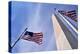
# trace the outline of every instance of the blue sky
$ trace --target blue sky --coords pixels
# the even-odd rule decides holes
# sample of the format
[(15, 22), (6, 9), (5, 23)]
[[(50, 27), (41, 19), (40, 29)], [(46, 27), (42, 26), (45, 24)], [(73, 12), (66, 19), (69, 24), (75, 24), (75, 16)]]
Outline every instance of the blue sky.
[(51, 18), (52, 16), (53, 13), (54, 15), (54, 8), (61, 10), (75, 10), (73, 9), (77, 10), (77, 5), (71, 5), (59, 4), (55, 4), (41, 3), (37, 3), (23, 2), (19, 2), (16, 1), (12, 2), (12, 7), (11, 5), (12, 8), (11, 15), (12, 13), (11, 18), (11, 27), (12, 25), (11, 29), (12, 31), (11, 32), (12, 36), (11, 34), (12, 41), (11, 39), (13, 45), (14, 43), (22, 32), (23, 32), (26, 27), (28, 28), (28, 31), (37, 32), (43, 32), (43, 44), (41, 45), (40, 46), (35, 43), (23, 40), (21, 40), (17, 43), (13, 49), (13, 52), (27, 52), (40, 51), (44, 51), (57, 50), (56, 45), (55, 36), (54, 35), (54, 31)]

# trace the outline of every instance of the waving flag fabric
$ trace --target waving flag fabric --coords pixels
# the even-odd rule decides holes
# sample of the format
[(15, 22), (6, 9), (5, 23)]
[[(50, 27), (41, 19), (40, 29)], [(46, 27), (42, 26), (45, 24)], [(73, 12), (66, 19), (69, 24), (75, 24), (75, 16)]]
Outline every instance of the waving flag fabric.
[(21, 38), (25, 40), (34, 42), (40, 45), (41, 43), (42, 45), (42, 40), (43, 36), (42, 32), (36, 33), (31, 32), (27, 31), (26, 31), (23, 37)]
[(76, 10), (67, 11), (59, 10), (60, 13), (64, 15), (69, 17), (70, 18), (75, 21), (77, 21), (77, 15)]

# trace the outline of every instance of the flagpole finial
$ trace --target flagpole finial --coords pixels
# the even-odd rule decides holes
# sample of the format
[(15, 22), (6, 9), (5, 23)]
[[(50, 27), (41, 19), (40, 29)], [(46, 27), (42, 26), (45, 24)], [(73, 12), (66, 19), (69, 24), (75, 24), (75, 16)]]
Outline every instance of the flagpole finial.
[(25, 29), (25, 30), (26, 31), (28, 28)]

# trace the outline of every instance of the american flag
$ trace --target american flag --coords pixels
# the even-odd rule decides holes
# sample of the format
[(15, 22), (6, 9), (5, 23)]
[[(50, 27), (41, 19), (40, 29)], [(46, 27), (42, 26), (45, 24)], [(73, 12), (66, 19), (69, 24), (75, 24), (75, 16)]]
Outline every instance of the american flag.
[(26, 31), (24, 35), (22, 37), (23, 40), (31, 41), (36, 43), (40, 45), (41, 44), (42, 44), (43, 33), (41, 32), (36, 33), (32, 32)]
[(66, 16), (67, 16), (73, 20), (77, 22), (78, 20), (77, 15), (77, 11), (76, 10), (66, 11), (59, 11), (61, 10), (57, 11)]

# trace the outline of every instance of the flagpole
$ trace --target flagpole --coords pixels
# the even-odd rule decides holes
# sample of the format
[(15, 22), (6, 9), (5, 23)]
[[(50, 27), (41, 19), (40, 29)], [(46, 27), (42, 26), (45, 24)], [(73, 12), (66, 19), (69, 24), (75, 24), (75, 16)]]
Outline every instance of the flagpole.
[(15, 42), (12, 47), (10, 44), (11, 49), (10, 47), (10, 51), (12, 51), (12, 49), (20, 39), (26, 31), (28, 29), (26, 28), (22, 34), (20, 36)]

